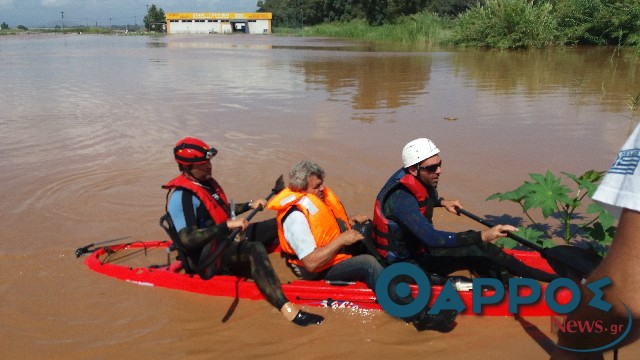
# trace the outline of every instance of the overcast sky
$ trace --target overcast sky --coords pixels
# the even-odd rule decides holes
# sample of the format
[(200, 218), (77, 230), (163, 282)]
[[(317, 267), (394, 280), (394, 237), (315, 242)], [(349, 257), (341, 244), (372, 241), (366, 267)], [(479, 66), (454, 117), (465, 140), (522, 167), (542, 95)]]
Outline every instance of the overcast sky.
[(158, 7), (163, 9), (165, 13), (176, 12), (255, 12), (257, 0), (0, 0), (0, 23), (6, 22), (12, 29), (21, 24), (28, 27), (61, 25), (63, 15), (65, 24), (90, 25), (95, 26), (97, 20), (99, 26), (109, 25), (110, 18), (113, 25), (142, 24), (147, 11), (146, 5), (154, 4)]

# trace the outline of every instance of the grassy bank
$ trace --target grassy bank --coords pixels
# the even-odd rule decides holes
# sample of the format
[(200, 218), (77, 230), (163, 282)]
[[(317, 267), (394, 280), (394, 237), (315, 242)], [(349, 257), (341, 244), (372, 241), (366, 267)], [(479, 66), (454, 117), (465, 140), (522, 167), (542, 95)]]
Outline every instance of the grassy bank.
[(473, 7), (453, 19), (445, 18), (432, 13), (425, 12), (398, 18), (392, 23), (372, 27), (364, 20), (356, 20), (345, 22), (328, 23), (296, 29), (274, 28), (274, 34), (337, 37), (377, 41), (411, 43), (426, 45), (453, 45), (465, 47), (484, 47), (505, 49), (514, 48), (541, 48), (551, 46), (576, 45), (607, 45), (637, 47), (640, 52), (640, 0), (630, 0), (618, 2), (603, 0), (585, 0), (547, 1), (533, 2), (525, 0), (486, 0), (483, 4)]
[(38, 34), (103, 34), (126, 35), (134, 35), (155, 34), (141, 31), (130, 31), (111, 29), (96, 27), (83, 27), (81, 28), (67, 28), (63, 29), (59, 28), (53, 29), (30, 29), (26, 30), (16, 29), (4, 29), (0, 30), (0, 35), (15, 35)]
[(403, 17), (393, 24), (386, 24), (379, 26), (369, 26), (365, 20), (356, 20), (346, 23), (337, 23), (323, 24), (304, 28), (302, 35), (307, 36), (319, 36), (342, 37), (354, 38), (366, 40), (387, 41), (422, 44), (429, 45), (437, 45), (446, 43), (450, 37), (451, 30), (449, 28), (451, 22), (429, 13), (422, 13)]

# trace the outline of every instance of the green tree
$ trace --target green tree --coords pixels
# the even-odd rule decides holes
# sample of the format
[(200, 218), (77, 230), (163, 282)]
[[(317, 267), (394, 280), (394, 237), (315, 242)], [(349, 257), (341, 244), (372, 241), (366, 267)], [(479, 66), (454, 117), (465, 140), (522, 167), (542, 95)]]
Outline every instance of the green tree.
[(441, 16), (449, 17), (449, 18), (457, 16), (475, 6), (481, 2), (481, 0), (432, 0), (427, 3), (425, 10), (431, 12), (435, 13)]
[(292, 28), (306, 26), (310, 26), (332, 21), (347, 22), (356, 19), (366, 19), (363, 3), (371, 0), (359, 0), (355, 1), (351, 0), (260, 0), (257, 2), (258, 12), (271, 12), (273, 15), (273, 27), (287, 27)]
[(162, 8), (158, 8), (154, 3), (148, 8), (148, 12), (144, 19), (145, 30), (146, 29), (150, 31), (163, 31), (163, 26), (166, 22), (165, 14)]
[(362, 0), (363, 6), (365, 10), (367, 20), (369, 24), (373, 26), (382, 25), (388, 18), (388, 11), (390, 3), (392, 4), (395, 2), (392, 0)]
[(21, 30), (25, 30), (25, 31), (29, 29), (25, 26), (23, 25), (19, 25), (18, 24), (17, 29)]
[(356, 19), (366, 19), (365, 13), (367, 11), (362, 7), (361, 1), (339, 0), (326, 0), (325, 15), (326, 21), (334, 21), (347, 22)]
[(9, 25), (5, 22), (2, 22), (2, 24), (0, 24), (0, 30), (7, 30), (9, 29)]
[(319, 24), (325, 21), (326, 9), (326, 0), (260, 0), (257, 2), (258, 12), (271, 12), (273, 15), (273, 27), (297, 28), (309, 25), (314, 25)]

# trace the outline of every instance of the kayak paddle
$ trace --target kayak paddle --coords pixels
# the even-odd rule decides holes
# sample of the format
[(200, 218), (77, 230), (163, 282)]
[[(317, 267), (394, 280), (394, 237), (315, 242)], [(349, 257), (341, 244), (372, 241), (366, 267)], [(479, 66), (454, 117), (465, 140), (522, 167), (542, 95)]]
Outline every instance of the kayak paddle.
[[(209, 242), (202, 250), (198, 264), (198, 273), (202, 279), (206, 280), (209, 279), (215, 275), (214, 271), (208, 270), (209, 266), (214, 263), (221, 254), (228, 244), (234, 240), (241, 230), (242, 229), (236, 227), (228, 237), (218, 243), (212, 254), (211, 250), (212, 242)], [(274, 187), (266, 198), (267, 202), (276, 194), (283, 190), (285, 186), (282, 174), (276, 181)], [(247, 216), (246, 220), (249, 221), (257, 214), (257, 212), (262, 210), (262, 206), (260, 206), (255, 209)]]
[(98, 249), (90, 249), (93, 247), (100, 245), (111, 243), (129, 238), (131, 237), (129, 236), (124, 236), (126, 237), (122, 237), (109, 240), (96, 243), (92, 243), (77, 249), (75, 251), (76, 258), (77, 258), (87, 253), (93, 252), (97, 250)]
[[(510, 232), (506, 232), (508, 237), (540, 253), (558, 275), (569, 278), (576, 279), (586, 278), (599, 264), (602, 259), (601, 257), (589, 250), (574, 246), (564, 245), (560, 245), (548, 248), (544, 248), (532, 242)], [(489, 227), (494, 227), (495, 225), (486, 220), (475, 215), (463, 209), (457, 208), (458, 213), (466, 216), (480, 223)]]

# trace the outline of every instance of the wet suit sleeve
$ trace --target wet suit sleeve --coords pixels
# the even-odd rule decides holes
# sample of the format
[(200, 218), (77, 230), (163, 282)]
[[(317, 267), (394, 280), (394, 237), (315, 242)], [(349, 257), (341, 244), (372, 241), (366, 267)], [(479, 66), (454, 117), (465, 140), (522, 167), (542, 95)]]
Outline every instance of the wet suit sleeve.
[(183, 246), (189, 250), (200, 249), (209, 242), (213, 240), (221, 240), (228, 235), (230, 231), (227, 226), (226, 222), (218, 225), (205, 226), (204, 219), (198, 219), (197, 209), (200, 204), (200, 200), (192, 193), (188, 191), (179, 190), (173, 192), (169, 201), (168, 210), (175, 226)]
[(400, 188), (391, 193), (385, 203), (384, 210), (383, 210), (386, 217), (395, 221), (402, 227), (404, 231), (409, 231), (413, 236), (421, 241), (425, 246), (439, 248), (444, 247), (448, 248), (468, 245), (481, 242), (480, 232), (475, 231), (471, 231), (456, 233), (436, 230), (428, 219), (424, 217), (420, 211), (417, 199), (407, 190)]
[(239, 203), (235, 205), (234, 210), (237, 215), (244, 213), (252, 209), (249, 202), (245, 202), (247, 203)]

